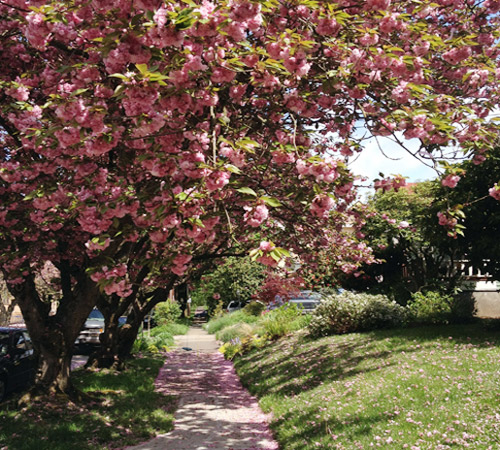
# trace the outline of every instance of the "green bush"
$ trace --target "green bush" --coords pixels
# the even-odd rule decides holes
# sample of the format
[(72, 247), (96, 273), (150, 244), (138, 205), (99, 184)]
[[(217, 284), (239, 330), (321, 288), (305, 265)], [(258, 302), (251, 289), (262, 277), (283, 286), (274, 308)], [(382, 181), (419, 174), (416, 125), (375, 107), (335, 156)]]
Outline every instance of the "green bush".
[(157, 324), (164, 325), (176, 322), (181, 316), (181, 308), (178, 302), (167, 300), (167, 301), (160, 303), (155, 307), (154, 312), (154, 318)]
[(262, 302), (258, 301), (253, 301), (249, 303), (242, 309), (247, 313), (247, 314), (255, 316), (260, 316), (266, 307)]
[(382, 295), (372, 295), (364, 293), (357, 294), (347, 291), (340, 294), (327, 297), (313, 312), (308, 328), (312, 336), (323, 336), (335, 334), (343, 334), (358, 331), (370, 330), (378, 328), (388, 328), (402, 326), (406, 320), (406, 312), (404, 307)]
[(174, 346), (174, 340), (173, 336), (176, 335), (186, 334), (190, 328), (187, 325), (172, 323), (158, 326), (152, 329), (147, 333), (145, 332), (137, 338), (132, 349), (132, 353), (146, 352), (155, 353), (168, 350), (168, 348)]
[(301, 309), (300, 309), (294, 304), (286, 304), (265, 314), (259, 322), (262, 333), (272, 339), (278, 338), (298, 329), (306, 323), (308, 319), (302, 317)]
[(412, 294), (412, 298), (407, 306), (409, 314), (409, 321), (414, 324), (442, 324), (466, 322), (472, 320), (476, 311), (475, 304), (473, 297), (464, 295), (454, 297), (436, 292), (428, 292), (426, 293), (418, 292)]
[(430, 292), (424, 293), (420, 292), (412, 293), (412, 297), (407, 306), (409, 317), (409, 321), (414, 324), (446, 324), (450, 322), (451, 318), (451, 309), (452, 297), (435, 292)]

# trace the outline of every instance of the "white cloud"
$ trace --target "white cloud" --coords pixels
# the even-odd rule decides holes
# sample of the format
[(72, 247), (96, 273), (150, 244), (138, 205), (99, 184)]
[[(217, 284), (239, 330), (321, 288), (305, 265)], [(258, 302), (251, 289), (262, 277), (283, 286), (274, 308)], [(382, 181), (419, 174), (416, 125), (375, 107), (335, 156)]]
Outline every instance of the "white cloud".
[[(384, 137), (378, 137), (378, 145), (376, 139), (372, 138), (364, 142), (363, 151), (359, 154), (351, 157), (349, 166), (354, 174), (367, 177), (370, 184), (376, 178), (380, 178), (379, 173), (381, 172), (386, 176), (400, 174), (406, 177), (408, 182), (413, 182), (426, 180), (436, 178), (438, 174), (433, 168), (427, 166), (421, 161), (413, 156), (396, 143), (389, 139)], [(412, 151), (418, 149), (418, 141), (406, 141), (404, 145)]]

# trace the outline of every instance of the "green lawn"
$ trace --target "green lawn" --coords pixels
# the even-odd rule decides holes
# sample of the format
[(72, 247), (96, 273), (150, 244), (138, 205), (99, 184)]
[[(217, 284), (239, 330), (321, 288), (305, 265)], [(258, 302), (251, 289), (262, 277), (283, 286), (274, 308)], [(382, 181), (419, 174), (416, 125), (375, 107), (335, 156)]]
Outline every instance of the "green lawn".
[(308, 339), (303, 331), (236, 359), (236, 368), (244, 384), (259, 398), (262, 409), (273, 414), (272, 427), (283, 449), (369, 449), (373, 448), (394, 449), (500, 449), (500, 331), (486, 330), (479, 325), (412, 328), (401, 330), (389, 330), (329, 337), (316, 340)]
[(176, 404), (175, 398), (164, 396), (154, 391), (154, 381), (164, 361), (164, 357), (145, 357), (131, 361), (127, 370), (121, 372), (107, 371), (93, 372), (78, 370), (74, 373), (74, 380), (77, 387), (99, 399), (100, 401), (77, 405), (63, 403), (43, 404), (34, 404), (20, 410), (15, 402), (15, 396), (0, 406), (0, 448), (4, 447), (10, 450), (37, 450), (100, 449), (121, 448), (128, 445), (145, 441), (155, 434), (167, 432), (173, 428), (173, 414)]

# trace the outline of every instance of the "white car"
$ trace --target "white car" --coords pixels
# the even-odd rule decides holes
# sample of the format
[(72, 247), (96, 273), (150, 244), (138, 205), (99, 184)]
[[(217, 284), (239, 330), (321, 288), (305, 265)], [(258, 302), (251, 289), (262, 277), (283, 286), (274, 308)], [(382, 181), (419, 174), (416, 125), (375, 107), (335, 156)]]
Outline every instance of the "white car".
[(298, 294), (289, 298), (290, 299), (286, 300), (277, 295), (275, 299), (269, 306), (270, 310), (274, 309), (288, 303), (289, 304), (296, 304), (299, 309), (302, 309), (303, 314), (312, 312), (315, 308), (319, 305), (323, 298), (321, 294), (317, 292), (309, 290), (303, 290)]
[(305, 291), (301, 291), (299, 295), (290, 298), (288, 303), (292, 304), (296, 304), (300, 308), (301, 308), (303, 313), (307, 313), (311, 312), (321, 303), (322, 297), (320, 293), (307, 290), (303, 290)]
[(230, 301), (226, 309), (228, 313), (241, 309), (245, 306), (245, 302), (235, 301)]

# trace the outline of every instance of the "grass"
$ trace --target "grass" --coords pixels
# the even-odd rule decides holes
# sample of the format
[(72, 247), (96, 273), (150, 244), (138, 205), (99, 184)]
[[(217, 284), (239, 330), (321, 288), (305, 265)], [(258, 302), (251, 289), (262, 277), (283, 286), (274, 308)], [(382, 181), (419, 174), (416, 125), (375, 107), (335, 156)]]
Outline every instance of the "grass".
[(102, 401), (76, 405), (55, 402), (51, 404), (35, 403), (19, 411), (15, 397), (0, 407), (0, 448), (23, 450), (35, 450), (100, 449), (121, 448), (127, 445), (143, 442), (157, 434), (167, 432), (173, 428), (173, 412), (176, 406), (175, 398), (162, 395), (154, 391), (154, 381), (160, 368), (164, 362), (164, 358), (146, 357), (131, 361), (127, 370), (120, 372), (107, 371), (93, 372), (81, 370), (75, 371), (73, 379), (77, 388), (98, 398)]
[(213, 334), (217, 333), (225, 328), (241, 323), (253, 324), (259, 320), (259, 317), (247, 314), (242, 310), (238, 310), (231, 313), (225, 314), (220, 317), (215, 319), (211, 319), (205, 327), (209, 334)]
[(238, 358), (235, 365), (242, 380), (252, 393), (258, 396), (264, 412), (271, 412), (273, 417), (271, 425), (282, 448), (289, 450), (336, 449), (450, 449), (454, 448), (500, 449), (500, 330), (486, 328), (477, 325), (429, 327), (359, 333), (312, 340), (302, 331)]

